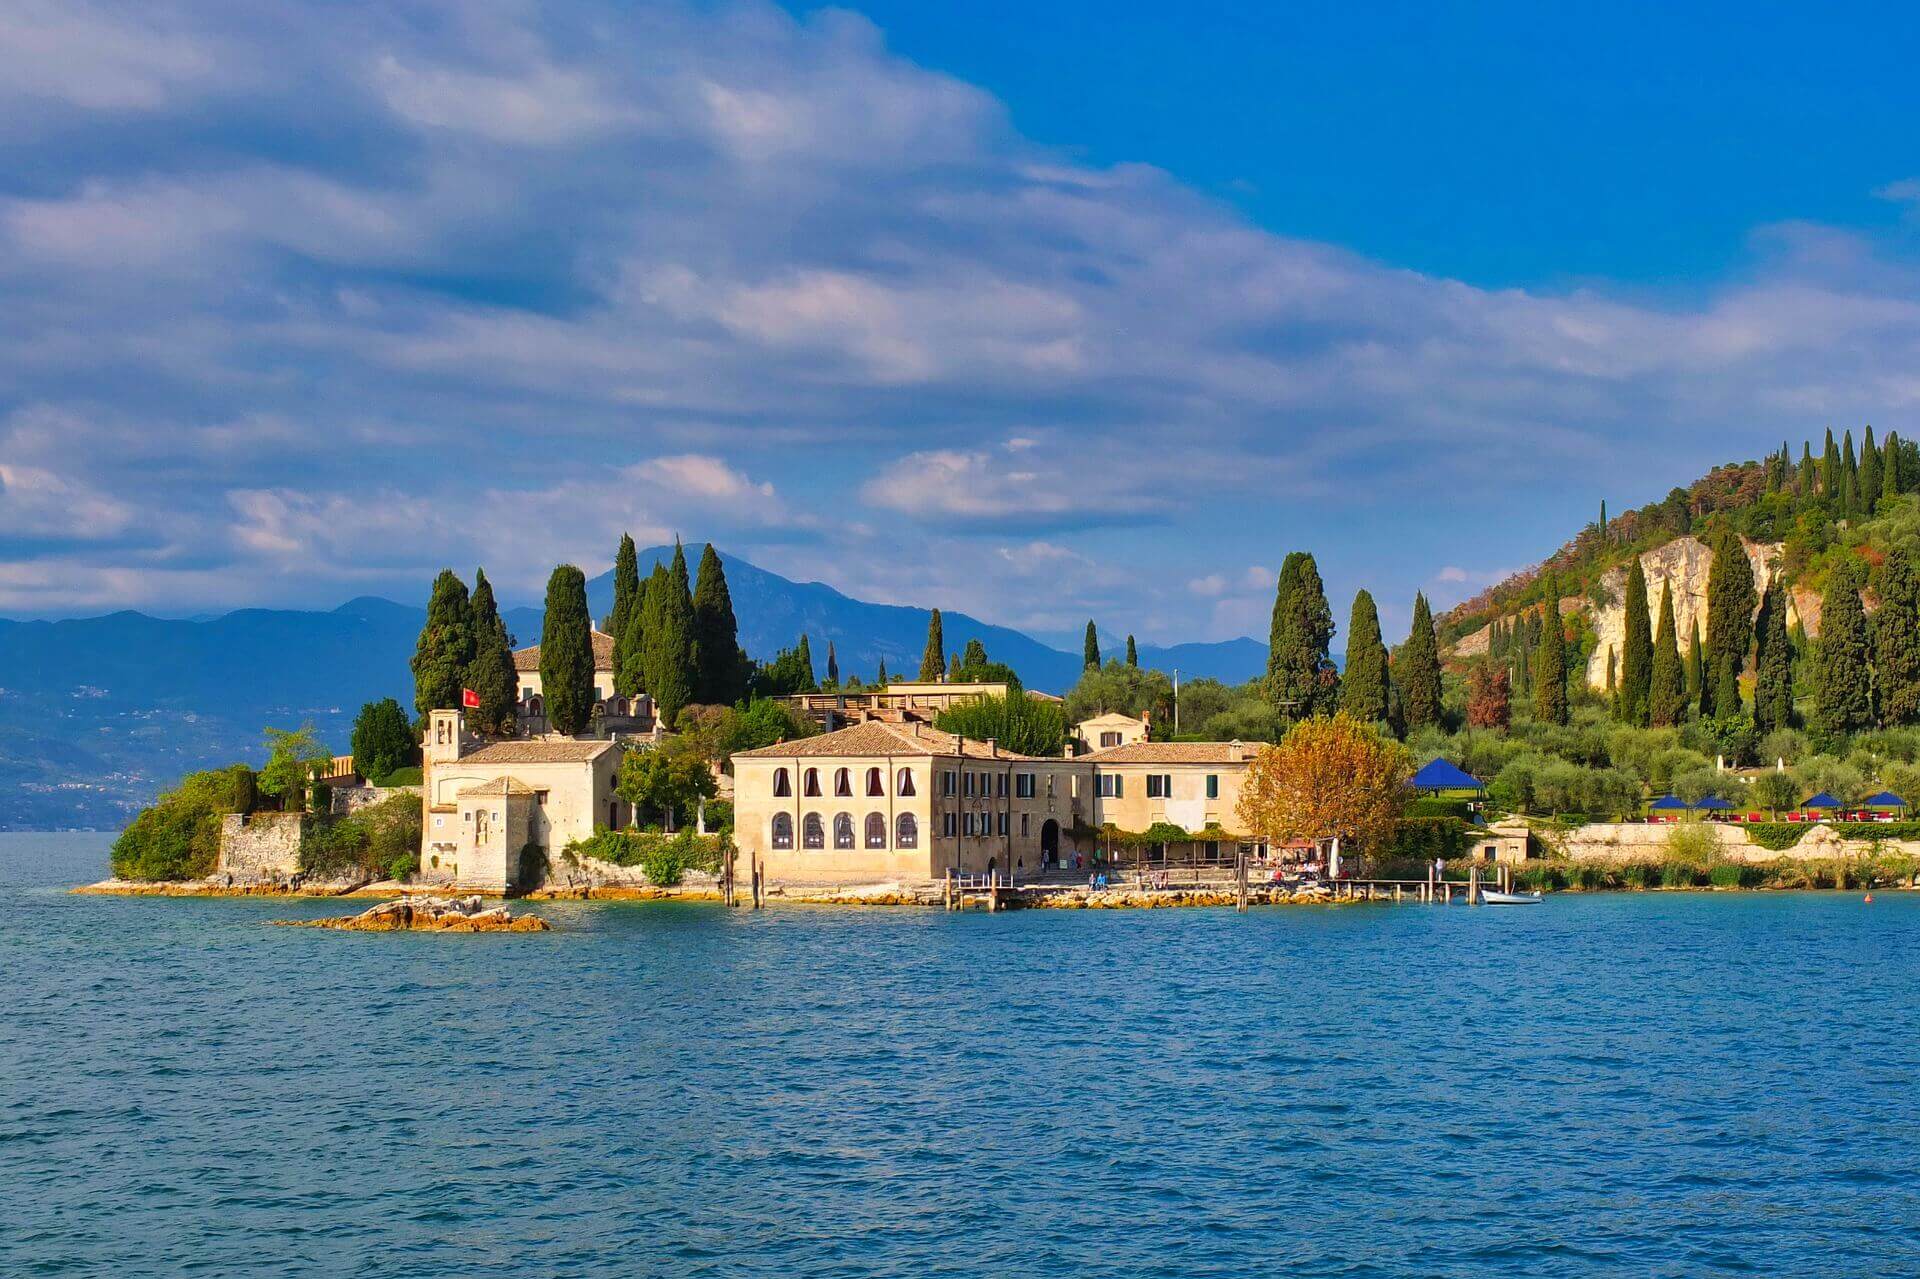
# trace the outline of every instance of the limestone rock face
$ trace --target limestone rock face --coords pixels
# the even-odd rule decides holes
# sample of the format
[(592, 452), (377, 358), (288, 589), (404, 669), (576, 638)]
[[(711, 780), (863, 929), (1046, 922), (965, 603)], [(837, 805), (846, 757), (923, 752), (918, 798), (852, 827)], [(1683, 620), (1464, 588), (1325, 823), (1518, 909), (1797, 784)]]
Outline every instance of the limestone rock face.
[[(1651, 630), (1657, 634), (1662, 584), (1671, 584), (1677, 635), (1683, 657), (1686, 653), (1696, 620), (1703, 638), (1707, 628), (1707, 586), (1713, 557), (1710, 549), (1697, 538), (1685, 535), (1640, 556), (1647, 581)], [(1623, 564), (1604, 575), (1601, 582), (1611, 603), (1594, 611), (1593, 622), (1597, 640), (1589, 659), (1585, 680), (1591, 688), (1605, 690), (1609, 649), (1619, 658), (1623, 654), (1626, 625), (1624, 604), (1627, 569)], [(1756, 597), (1770, 587), (1777, 570), (1782, 545), (1742, 541), (1754, 574)], [(1789, 594), (1788, 626), (1801, 619), (1798, 599)]]
[(486, 907), (482, 899), (476, 896), (463, 898), (409, 897), (381, 903), (357, 916), (307, 921), (275, 921), (287, 925), (358, 931), (514, 932), (546, 932), (551, 928), (544, 919), (530, 915), (515, 917), (503, 906)]

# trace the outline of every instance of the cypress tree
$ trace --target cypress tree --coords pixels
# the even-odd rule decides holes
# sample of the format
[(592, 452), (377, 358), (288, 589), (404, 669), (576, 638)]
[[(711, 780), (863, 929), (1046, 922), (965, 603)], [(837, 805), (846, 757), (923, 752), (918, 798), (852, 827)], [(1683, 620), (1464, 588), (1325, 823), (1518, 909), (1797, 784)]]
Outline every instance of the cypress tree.
[(1920, 568), (1916, 568), (1914, 557), (1903, 547), (1889, 552), (1882, 570), (1879, 608), (1872, 620), (1874, 678), (1881, 722), (1889, 727), (1920, 722)]
[(1850, 429), (1844, 432), (1844, 444), (1842, 462), (1842, 469), (1844, 492), (1844, 511), (1850, 517), (1858, 512), (1858, 472), (1857, 461)]
[(1896, 432), (1888, 431), (1883, 447), (1880, 474), (1882, 494), (1890, 496), (1902, 493), (1912, 487), (1912, 483), (1902, 470), (1900, 442)]
[(693, 602), (683, 548), (677, 542), (672, 564), (665, 570), (656, 569), (656, 577), (649, 587), (644, 637), (643, 666), (646, 676), (646, 690), (653, 699), (659, 721), (671, 728), (681, 709), (692, 702), (696, 693), (696, 663)]
[(540, 671), (546, 715), (554, 732), (575, 736), (589, 726), (594, 700), (594, 662), (584, 573), (574, 565), (559, 565), (553, 570), (548, 584), (540, 650)]
[(837, 686), (839, 682), (839, 671), (834, 642), (830, 638), (826, 667), (827, 681), (830, 686)]
[(1351, 610), (1347, 644), (1346, 667), (1341, 689), (1341, 707), (1362, 722), (1379, 722), (1387, 719), (1389, 704), (1388, 652), (1382, 639), (1377, 608), (1369, 592), (1363, 589), (1356, 593)]
[(936, 607), (931, 613), (927, 639), (918, 676), (919, 680), (925, 682), (940, 681), (946, 674), (943, 628), (940, 610)]
[(1440, 725), (1442, 715), (1442, 688), (1435, 630), (1429, 605), (1423, 593), (1417, 593), (1413, 609), (1413, 620), (1408, 640), (1402, 650), (1397, 682), (1400, 689), (1406, 729), (1410, 732), (1424, 727)]
[(1560, 616), (1557, 583), (1550, 575), (1547, 580), (1546, 611), (1541, 641), (1533, 660), (1533, 697), (1535, 718), (1541, 721), (1564, 726), (1569, 720), (1567, 654), (1562, 620)]
[(1756, 631), (1755, 692), (1753, 713), (1756, 730), (1763, 733), (1790, 726), (1793, 707), (1792, 652), (1786, 623), (1787, 601), (1783, 585), (1776, 579), (1763, 595)]
[(1685, 657), (1685, 671), (1688, 704), (1697, 704), (1701, 699), (1704, 665), (1704, 644), (1700, 635), (1698, 617), (1692, 619), (1690, 644)]
[(883, 656), (879, 662), (875, 679), (876, 685), (883, 689), (888, 685), (890, 679)]
[(1876, 507), (1883, 490), (1883, 482), (1881, 453), (1874, 440), (1872, 428), (1869, 424), (1865, 429), (1858, 473), (1859, 509), (1862, 515), (1871, 517)]
[(710, 542), (702, 552), (693, 597), (697, 701), (708, 704), (730, 705), (744, 693), (746, 663), (739, 646), (737, 623), (722, 560)]
[(1702, 718), (1736, 714), (1741, 710), (1738, 682), (1753, 640), (1752, 620), (1757, 602), (1751, 563), (1738, 536), (1729, 529), (1723, 527), (1714, 547), (1708, 582), (1708, 627), (1701, 693)]
[(1512, 688), (1515, 694), (1530, 698), (1532, 686), (1532, 655), (1536, 647), (1528, 619), (1522, 615), (1514, 621), (1510, 651), (1510, 664), (1512, 672)]
[(1815, 464), (1810, 451), (1810, 443), (1803, 440), (1803, 456), (1799, 465), (1797, 480), (1799, 497), (1804, 501), (1812, 498), (1816, 492), (1817, 485)]
[(1844, 559), (1831, 570), (1823, 601), (1820, 638), (1815, 650), (1815, 721), (1823, 733), (1836, 738), (1861, 731), (1872, 726), (1871, 675), (1867, 626), (1853, 561)]
[(630, 696), (639, 690), (622, 686), (622, 673), (626, 666), (624, 655), (627, 631), (640, 592), (640, 581), (637, 570), (637, 553), (632, 537), (623, 531), (617, 548), (613, 571), (614, 602), (606, 623), (606, 631), (614, 640), (615, 691), (624, 696)]
[(1672, 727), (1684, 718), (1688, 696), (1685, 670), (1678, 650), (1677, 629), (1670, 582), (1663, 582), (1660, 616), (1650, 670), (1648, 703), (1649, 723), (1656, 727)]
[(1126, 638), (1125, 659), (1128, 666), (1138, 669), (1139, 664), (1137, 648), (1135, 638), (1132, 634), (1128, 634)]
[(1641, 560), (1636, 555), (1629, 568), (1625, 593), (1624, 637), (1616, 712), (1622, 722), (1638, 727), (1649, 725), (1653, 650), (1652, 628), (1646, 578)]
[(1597, 526), (1601, 543), (1604, 547), (1610, 544), (1609, 533), (1609, 524), (1606, 501), (1602, 499), (1600, 503), (1599, 521)]
[(654, 599), (665, 574), (663, 567), (656, 562), (649, 576), (641, 582), (630, 605), (628, 619), (615, 670), (616, 690), (623, 696), (635, 696), (647, 691), (648, 677), (645, 638), (650, 621), (658, 614)]
[(1618, 701), (1618, 670), (1617, 651), (1614, 645), (1609, 645), (1607, 651), (1606, 681), (1605, 688), (1608, 695)]
[(989, 659), (983, 643), (977, 636), (969, 640), (955, 662), (949, 668), (949, 675), (951, 679), (972, 681), (982, 678), (982, 670), (988, 665)]
[(1844, 490), (1844, 473), (1839, 450), (1830, 428), (1826, 432), (1825, 444), (1821, 464), (1821, 488), (1830, 509), (1837, 518), (1844, 513), (1840, 506)]
[(443, 569), (435, 579), (426, 617), (411, 664), (415, 682), (415, 707), (422, 719), (432, 710), (460, 707), (463, 683), (475, 654), (468, 592), (464, 583), (449, 569)]
[(472, 716), (482, 732), (501, 733), (511, 731), (515, 724), (516, 676), (511, 654), (511, 639), (500, 616), (493, 591), (482, 570), (476, 570), (475, 586), (471, 598), (471, 619), (475, 645), (475, 655), (465, 684), (478, 695), (480, 705)]
[(798, 663), (804, 677), (800, 691), (815, 691), (819, 687), (814, 672), (814, 666), (810, 648), (810, 642), (807, 633), (802, 633), (796, 650)]
[(1101, 658), (1096, 627), (1094, 621), (1089, 619), (1086, 626), (1083, 644), (1083, 669), (1098, 669), (1101, 664)]
[(1334, 632), (1331, 613), (1313, 555), (1305, 552), (1290, 552), (1280, 571), (1271, 623), (1268, 675), (1269, 697), (1287, 718), (1302, 719), (1333, 711), (1338, 699), (1338, 684), (1327, 679), (1329, 646)]

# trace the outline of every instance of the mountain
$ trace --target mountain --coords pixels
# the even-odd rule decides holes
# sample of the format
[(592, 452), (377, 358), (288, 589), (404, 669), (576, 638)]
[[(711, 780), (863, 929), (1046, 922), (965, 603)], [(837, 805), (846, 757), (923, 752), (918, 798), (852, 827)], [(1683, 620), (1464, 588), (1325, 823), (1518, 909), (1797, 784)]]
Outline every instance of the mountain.
[[(184, 772), (260, 755), (261, 728), (312, 722), (330, 748), (344, 752), (353, 717), (363, 702), (390, 695), (411, 707), (411, 659), (424, 609), (376, 597), (360, 597), (327, 612), (246, 609), (209, 619), (157, 619), (134, 611), (52, 622), (0, 620), (0, 830), (116, 826)], [(843, 671), (871, 676), (883, 656), (892, 673), (916, 674), (929, 618), (928, 610), (858, 601), (820, 583), (798, 583), (722, 553), (744, 645), (752, 655), (769, 657), (807, 632), (819, 668), (832, 639)], [(950, 652), (978, 636), (994, 659), (1012, 664), (1035, 689), (1062, 692), (1079, 677), (1080, 657), (961, 613), (945, 612), (944, 631)], [(1140, 649), (1142, 664), (1239, 683), (1265, 669), (1265, 645), (1241, 640)], [(538, 643), (542, 611), (520, 606), (502, 614), (520, 644)], [(594, 617), (611, 611), (611, 573), (588, 583)], [(642, 553), (642, 573), (672, 558), (670, 546)], [(702, 546), (687, 547), (689, 563), (697, 565)]]

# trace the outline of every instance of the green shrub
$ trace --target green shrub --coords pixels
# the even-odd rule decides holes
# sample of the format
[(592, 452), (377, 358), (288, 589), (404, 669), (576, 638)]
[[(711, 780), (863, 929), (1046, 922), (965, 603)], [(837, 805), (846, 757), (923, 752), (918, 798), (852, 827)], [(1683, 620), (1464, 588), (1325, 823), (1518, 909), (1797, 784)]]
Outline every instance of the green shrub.
[(376, 779), (369, 779), (373, 785), (384, 788), (397, 787), (417, 787), (423, 784), (423, 770), (417, 764), (394, 769), (383, 777)]
[(152, 806), (142, 811), (115, 841), (110, 856), (114, 876), (129, 880), (172, 881), (202, 878), (214, 872), (218, 858), (221, 822), (225, 814), (251, 812), (257, 801), (255, 773), (242, 764), (227, 768), (188, 774), (174, 790), (162, 793)]
[(1761, 880), (1760, 868), (1732, 863), (1724, 863), (1712, 867), (1708, 876), (1709, 883), (1716, 888), (1746, 888), (1756, 886)]
[(1428, 818), (1449, 817), (1464, 821), (1470, 821), (1472, 816), (1469, 804), (1466, 800), (1435, 797), (1419, 797), (1408, 802), (1403, 809), (1403, 818)]
[(1744, 827), (1750, 839), (1755, 845), (1770, 851), (1784, 851), (1798, 844), (1808, 828), (1804, 825), (1789, 823), (1757, 823)]
[(571, 841), (562, 852), (576, 865), (580, 857), (589, 857), (625, 867), (639, 867), (651, 883), (661, 886), (678, 885), (687, 870), (718, 872), (729, 831), (699, 836), (690, 826), (673, 835), (639, 831), (617, 831), (601, 827), (588, 839)]
[(358, 876), (403, 879), (417, 870), (422, 833), (422, 814), (419, 798), (402, 794), (368, 806), (344, 818), (318, 817), (308, 822), (301, 833), (300, 868), (308, 874), (323, 878), (342, 879)]
[(1450, 861), (1465, 854), (1467, 844), (1466, 826), (1459, 818), (1448, 816), (1402, 818), (1398, 825), (1387, 856), (1399, 860), (1410, 860), (1429, 864), (1437, 857)]
[(1696, 886), (1705, 878), (1707, 871), (1700, 864), (1684, 861), (1670, 860), (1660, 864), (1660, 881), (1662, 886), (1670, 888), (1688, 888)]

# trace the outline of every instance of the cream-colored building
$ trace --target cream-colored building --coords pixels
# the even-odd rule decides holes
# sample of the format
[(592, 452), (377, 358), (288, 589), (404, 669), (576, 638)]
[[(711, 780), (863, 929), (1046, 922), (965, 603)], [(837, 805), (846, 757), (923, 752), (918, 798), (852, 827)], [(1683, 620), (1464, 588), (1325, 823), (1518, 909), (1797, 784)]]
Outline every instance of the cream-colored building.
[[(1010, 686), (1001, 682), (955, 682), (943, 681), (895, 681), (878, 688), (794, 694), (785, 700), (795, 710), (831, 731), (874, 718), (898, 722), (913, 718), (931, 719), (944, 710), (990, 697), (1006, 697)], [(1028, 690), (1029, 697), (1055, 702), (1062, 700), (1054, 695)]]
[(423, 746), (423, 840), (420, 875), (423, 881), (476, 891), (501, 892), (526, 884), (541, 863), (575, 839), (591, 837), (596, 825), (619, 827), (632, 814), (614, 792), (624, 747), (611, 741), (560, 739), (489, 741), (468, 734), (462, 711), (440, 710), (432, 712)]
[(871, 721), (829, 733), (733, 755), (735, 838), (746, 860), (759, 860), (773, 880), (794, 882), (938, 879), (952, 869), (965, 873), (1031, 874), (1072, 854), (1072, 831), (1085, 824), (1091, 772), (1077, 759), (1022, 756), (999, 749), (996, 743), (958, 737), (913, 719), (902, 722)]
[[(1191, 832), (1213, 829), (1224, 831), (1236, 842), (1252, 842), (1238, 816), (1237, 807), (1246, 773), (1256, 748), (1237, 742), (1137, 742), (1087, 754), (1082, 760), (1094, 772), (1093, 825), (1142, 832), (1159, 823), (1167, 823)], [(1197, 849), (1202, 853), (1220, 854), (1222, 841), (1209, 841), (1217, 847)]]
[(1119, 712), (1109, 712), (1080, 722), (1075, 727), (1075, 734), (1083, 753), (1130, 745), (1148, 740), (1150, 726), (1147, 718), (1130, 716)]
[[(654, 728), (653, 702), (644, 692), (629, 698), (618, 695), (616, 687), (613, 637), (596, 629), (590, 632), (594, 661), (594, 697), (593, 722), (596, 733), (648, 731)], [(516, 715), (519, 734), (536, 737), (546, 734), (550, 729), (545, 710), (545, 692), (540, 671), (540, 645), (516, 649), (512, 654), (516, 679)]]

